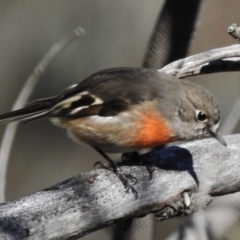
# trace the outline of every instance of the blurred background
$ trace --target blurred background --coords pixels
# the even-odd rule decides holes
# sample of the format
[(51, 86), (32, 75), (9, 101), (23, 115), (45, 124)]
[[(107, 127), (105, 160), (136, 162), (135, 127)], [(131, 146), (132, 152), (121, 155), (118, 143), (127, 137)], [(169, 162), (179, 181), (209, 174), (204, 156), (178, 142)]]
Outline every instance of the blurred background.
[[(10, 110), (21, 88), (32, 70), (54, 43), (71, 30), (79, 26), (85, 29), (85, 35), (67, 47), (51, 65), (40, 80), (30, 100), (47, 97), (57, 94), (70, 85), (79, 82), (94, 72), (106, 68), (128, 66), (141, 66), (144, 54), (157, 17), (163, 4), (163, 0), (131, 0), (100, 0), (74, 0), (70, 1), (44, 0), (39, 1), (27, 0), (18, 1), (8, 0), (0, 0), (0, 114)], [(96, 161), (100, 160), (100, 156), (90, 148), (79, 146), (68, 138), (64, 130), (53, 126), (46, 120), (20, 125), (13, 147), (9, 164), (6, 194), (9, 201), (37, 191), (64, 180), (84, 171), (90, 171)], [(201, 13), (189, 55), (237, 43), (237, 41), (229, 36), (227, 32), (228, 26), (235, 22), (240, 24), (240, 0), (208, 0)], [(222, 123), (224, 122), (230, 110), (240, 94), (240, 74), (237, 72), (205, 75), (190, 79), (204, 86), (218, 99), (222, 115)], [(185, 220), (181, 218), (158, 223), (157, 226), (155, 239), (161, 240), (169, 234), (179, 222)], [(81, 239), (110, 239), (111, 229), (98, 231)], [(227, 239), (239, 239), (238, 227), (233, 229)], [(0, 135), (2, 136), (5, 126), (0, 126)], [(239, 132), (240, 124), (234, 131)]]

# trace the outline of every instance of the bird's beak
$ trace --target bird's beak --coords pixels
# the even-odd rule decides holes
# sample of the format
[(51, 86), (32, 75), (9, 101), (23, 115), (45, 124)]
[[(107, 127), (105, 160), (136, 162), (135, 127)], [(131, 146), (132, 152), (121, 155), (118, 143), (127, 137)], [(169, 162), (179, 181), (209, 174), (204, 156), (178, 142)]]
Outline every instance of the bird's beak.
[(211, 136), (213, 137), (220, 142), (223, 146), (227, 147), (227, 145), (225, 141), (221, 135), (217, 132), (215, 132), (210, 129), (208, 129)]

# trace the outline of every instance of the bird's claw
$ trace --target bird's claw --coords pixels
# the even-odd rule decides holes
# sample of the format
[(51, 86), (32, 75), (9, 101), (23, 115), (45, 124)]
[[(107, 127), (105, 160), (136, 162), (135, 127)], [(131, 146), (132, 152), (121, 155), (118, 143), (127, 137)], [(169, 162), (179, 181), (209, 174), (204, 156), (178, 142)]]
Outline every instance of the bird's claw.
[(131, 190), (135, 197), (136, 200), (138, 197), (138, 193), (134, 187), (128, 182), (131, 181), (132, 181), (134, 185), (138, 183), (138, 182), (137, 178), (130, 174), (128, 174), (122, 173), (120, 167), (115, 163), (111, 166), (103, 162), (102, 162), (99, 161), (94, 164), (94, 168), (95, 168), (98, 166), (99, 166), (98, 169), (99, 168), (111, 171), (111, 172), (115, 173), (115, 174), (119, 179), (121, 181), (125, 188), (127, 193)]
[(99, 161), (94, 164), (94, 169), (103, 169), (111, 171), (113, 171), (113, 169), (106, 163)]

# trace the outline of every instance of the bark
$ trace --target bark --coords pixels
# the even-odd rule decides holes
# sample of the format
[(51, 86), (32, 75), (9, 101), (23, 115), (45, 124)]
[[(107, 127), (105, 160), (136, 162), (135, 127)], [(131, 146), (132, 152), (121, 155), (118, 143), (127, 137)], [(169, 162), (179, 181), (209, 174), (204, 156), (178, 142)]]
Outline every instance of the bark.
[(238, 43), (237, 45), (233, 45), (221, 48), (211, 50), (182, 59), (181, 59), (169, 64), (161, 69), (158, 70), (181, 78), (203, 74), (207, 74), (221, 72), (240, 71), (240, 46)]
[(138, 180), (136, 184), (131, 183), (138, 192), (137, 200), (132, 192), (127, 193), (121, 182), (112, 172), (102, 169), (95, 170), (88, 173), (84, 173), (44, 190), (23, 198), (0, 205), (0, 239), (75, 239), (91, 232), (128, 218), (141, 217), (149, 213), (154, 213), (156, 219), (163, 220), (178, 216), (183, 216), (205, 208), (211, 202), (214, 197), (236, 192), (240, 190), (240, 160), (240, 135), (233, 135), (225, 137), (228, 147), (223, 147), (214, 139), (199, 140), (181, 145), (158, 150), (142, 155), (143, 158), (148, 160), (157, 165), (151, 180), (148, 172), (144, 166), (126, 166), (120, 167), (125, 174), (130, 174)]

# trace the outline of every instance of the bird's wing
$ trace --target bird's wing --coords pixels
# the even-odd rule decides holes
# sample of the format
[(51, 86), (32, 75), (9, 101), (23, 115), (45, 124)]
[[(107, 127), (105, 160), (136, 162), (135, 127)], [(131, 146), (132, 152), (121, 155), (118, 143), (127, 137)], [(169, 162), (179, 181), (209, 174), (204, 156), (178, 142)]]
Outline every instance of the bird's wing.
[[(115, 69), (108, 69), (95, 73), (78, 84), (73, 85), (66, 89), (58, 96), (39, 100), (29, 103), (23, 108), (6, 114), (0, 115), (0, 122), (7, 122), (23, 120), (29, 121), (45, 117), (76, 118), (96, 115), (103, 116), (113, 116), (121, 112), (126, 110), (131, 106), (135, 104), (153, 99), (158, 94), (161, 83), (158, 72), (154, 70), (143, 69), (139, 68), (119, 68)], [(162, 89), (164, 92), (164, 83)]]

